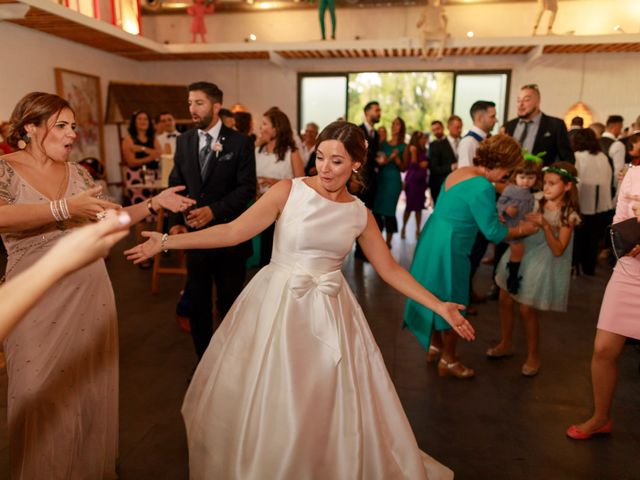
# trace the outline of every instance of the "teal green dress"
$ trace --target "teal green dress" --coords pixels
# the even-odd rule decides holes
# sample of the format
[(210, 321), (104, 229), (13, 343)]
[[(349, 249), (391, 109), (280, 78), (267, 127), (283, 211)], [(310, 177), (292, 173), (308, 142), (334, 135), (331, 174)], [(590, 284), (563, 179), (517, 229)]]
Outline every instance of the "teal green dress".
[[(380, 167), (377, 177), (376, 192), (373, 208), (373, 213), (378, 215), (390, 217), (395, 217), (397, 204), (402, 190), (402, 181), (399, 168), (394, 161)], [(401, 144), (393, 146), (385, 141), (381, 145), (381, 149), (388, 157), (392, 154), (393, 150), (398, 149), (398, 155), (401, 159), (407, 144)]]
[[(470, 265), (469, 255), (479, 230), (493, 243), (500, 243), (508, 233), (508, 229), (499, 220), (497, 213), (495, 187), (483, 176), (476, 176), (460, 182), (447, 189), (443, 185), (436, 206), (419, 238), (410, 271), (419, 283), (442, 300), (468, 305), (469, 301)], [(416, 336), (423, 346), (428, 349), (432, 330), (446, 330), (452, 327), (441, 317), (413, 300), (407, 300), (403, 322)]]

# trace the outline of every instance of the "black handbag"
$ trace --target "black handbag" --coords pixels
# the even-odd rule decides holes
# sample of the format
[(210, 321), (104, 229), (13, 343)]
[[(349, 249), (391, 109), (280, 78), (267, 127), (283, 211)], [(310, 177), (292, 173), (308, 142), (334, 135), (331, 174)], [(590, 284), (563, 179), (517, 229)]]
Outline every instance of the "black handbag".
[(640, 224), (635, 216), (624, 221), (613, 224), (609, 226), (612, 247), (615, 255), (618, 259), (628, 254), (636, 245), (640, 245)]

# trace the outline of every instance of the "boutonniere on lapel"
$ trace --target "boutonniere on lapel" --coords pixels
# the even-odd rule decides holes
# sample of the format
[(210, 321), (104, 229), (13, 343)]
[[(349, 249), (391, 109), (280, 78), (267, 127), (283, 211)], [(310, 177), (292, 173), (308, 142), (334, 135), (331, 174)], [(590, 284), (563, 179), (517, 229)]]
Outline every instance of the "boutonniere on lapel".
[[(216, 159), (218, 159), (219, 155), (223, 150), (223, 146), (221, 142), (220, 141), (216, 141), (216, 142), (213, 146), (213, 150), (215, 153)], [(219, 140), (223, 141), (226, 139), (223, 137)]]

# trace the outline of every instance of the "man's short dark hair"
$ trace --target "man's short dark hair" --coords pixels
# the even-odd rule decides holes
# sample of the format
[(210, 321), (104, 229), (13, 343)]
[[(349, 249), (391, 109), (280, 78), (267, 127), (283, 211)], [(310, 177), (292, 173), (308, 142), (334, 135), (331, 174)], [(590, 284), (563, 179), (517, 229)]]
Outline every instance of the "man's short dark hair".
[(174, 116), (169, 112), (165, 111), (163, 111), (159, 113), (155, 116), (155, 121), (157, 124), (160, 120), (162, 116), (166, 115), (170, 115)]
[(584, 125), (584, 119), (580, 116), (576, 116), (571, 119), (571, 126), (576, 126), (583, 127)]
[(369, 110), (374, 106), (379, 106), (379, 102), (377, 101), (369, 101), (364, 107), (364, 111), (365, 113)]
[(620, 115), (611, 115), (607, 118), (606, 122), (606, 126), (609, 127), (614, 124), (623, 124), (624, 120), (622, 116)]
[(438, 120), (433, 120), (430, 125), (431, 125), (432, 128), (435, 125), (440, 125), (443, 129), (444, 127), (442, 121)]
[(219, 116), (222, 118), (233, 118), (236, 116), (230, 110), (223, 108), (219, 110)]
[(496, 106), (494, 102), (482, 100), (477, 100), (479, 101), (474, 102), (472, 106), (471, 105), (470, 114), (472, 119), (474, 118), (476, 113), (481, 112), (485, 112), (491, 107), (495, 108), (495, 106)]
[(209, 98), (212, 103), (222, 103), (223, 99), (223, 92), (219, 89), (217, 85), (209, 82), (200, 81), (193, 83), (188, 86), (188, 91), (202, 91)]
[(455, 115), (452, 115), (448, 118), (447, 123), (448, 125), (452, 123), (454, 121), (458, 121), (461, 123), (463, 123), (462, 118), (457, 115), (453, 114)]

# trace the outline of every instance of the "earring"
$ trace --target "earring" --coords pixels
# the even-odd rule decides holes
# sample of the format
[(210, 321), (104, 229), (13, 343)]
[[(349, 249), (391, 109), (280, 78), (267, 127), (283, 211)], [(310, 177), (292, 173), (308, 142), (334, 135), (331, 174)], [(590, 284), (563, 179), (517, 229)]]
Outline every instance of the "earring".
[(358, 173), (358, 170), (354, 168), (353, 170), (352, 168), (352, 172), (354, 173)]
[(17, 143), (17, 145), (20, 150), (24, 150), (29, 143), (30, 143), (31, 139), (28, 134), (25, 133), (22, 137)]

